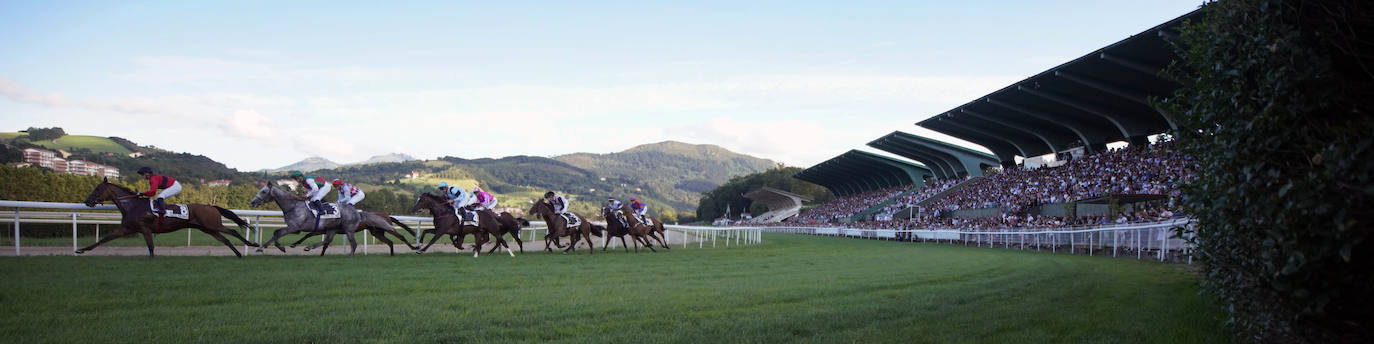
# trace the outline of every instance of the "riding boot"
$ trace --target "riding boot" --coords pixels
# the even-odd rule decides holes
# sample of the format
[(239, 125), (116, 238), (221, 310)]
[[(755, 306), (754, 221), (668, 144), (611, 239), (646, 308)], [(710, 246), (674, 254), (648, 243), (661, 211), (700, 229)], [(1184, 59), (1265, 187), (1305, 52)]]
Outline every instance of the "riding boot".
[(165, 217), (166, 207), (164, 198), (156, 198), (153, 203), (154, 203), (155, 212), (158, 216), (158, 227), (160, 231), (166, 218)]

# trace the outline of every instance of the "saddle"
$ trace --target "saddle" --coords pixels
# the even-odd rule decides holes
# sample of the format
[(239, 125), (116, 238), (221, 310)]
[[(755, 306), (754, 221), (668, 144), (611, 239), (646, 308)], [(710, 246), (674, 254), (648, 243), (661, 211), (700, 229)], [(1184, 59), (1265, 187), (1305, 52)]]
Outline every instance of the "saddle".
[(474, 210), (466, 209), (461, 210), (467, 215), (464, 221), (462, 221), (462, 225), (467, 226), (479, 226), (478, 219), (478, 212)]
[[(176, 218), (185, 220), (189, 218), (189, 207), (184, 204), (164, 204), (167, 209), (163, 212), (162, 216)], [(159, 215), (158, 212), (159, 209), (156, 203), (156, 199), (149, 199), (150, 208), (149, 208), (153, 215)]]
[(309, 207), (313, 215), (318, 219), (325, 219), (340, 218), (341, 214), (338, 210), (337, 206), (333, 203), (319, 202), (318, 207)]
[(640, 222), (648, 226), (654, 226), (654, 225), (651, 219), (647, 216), (640, 216), (638, 217), (640, 221)]
[(577, 226), (581, 224), (581, 219), (574, 214), (570, 213), (563, 213), (559, 215), (564, 218), (567, 223), (565, 227), (569, 227), (569, 228)]

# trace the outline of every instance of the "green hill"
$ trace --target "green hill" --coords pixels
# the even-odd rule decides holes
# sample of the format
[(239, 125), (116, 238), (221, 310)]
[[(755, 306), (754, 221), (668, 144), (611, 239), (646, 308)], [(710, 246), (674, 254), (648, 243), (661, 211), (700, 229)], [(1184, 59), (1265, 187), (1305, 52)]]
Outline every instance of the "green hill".
[(42, 140), (34, 141), (28, 140), (28, 135), (25, 133), (7, 132), (9, 133), (0, 133), (0, 140), (7, 142), (12, 142), (15, 140), (21, 140), (33, 145), (56, 150), (72, 151), (78, 149), (83, 149), (91, 152), (100, 153), (110, 153), (122, 155), (126, 155), (132, 152), (131, 150), (109, 138), (105, 137), (78, 135), (66, 135), (54, 140)]
[(647, 194), (653, 194), (663, 198), (676, 208), (688, 211), (695, 209), (702, 193), (711, 190), (737, 176), (760, 172), (776, 166), (776, 162), (733, 152), (715, 145), (698, 145), (672, 141), (641, 145), (618, 153), (602, 154), (580, 153), (559, 156), (554, 159), (591, 172), (599, 177), (622, 180), (628, 185), (639, 187)]

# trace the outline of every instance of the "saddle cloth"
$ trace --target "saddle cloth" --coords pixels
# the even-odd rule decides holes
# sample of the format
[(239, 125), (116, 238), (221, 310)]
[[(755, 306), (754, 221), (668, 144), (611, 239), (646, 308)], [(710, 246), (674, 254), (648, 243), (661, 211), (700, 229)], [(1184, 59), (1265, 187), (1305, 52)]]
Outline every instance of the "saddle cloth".
[(566, 220), (566, 227), (574, 227), (580, 225), (581, 219), (577, 215), (570, 213), (559, 214)]
[(639, 218), (643, 224), (644, 224), (648, 226), (654, 226), (654, 224), (652, 220), (647, 216), (639, 216)]
[[(167, 208), (164, 215), (165, 217), (182, 219), (184, 220), (189, 219), (189, 207), (184, 204), (166, 204)], [(156, 216), (156, 208), (151, 199), (149, 200), (151, 209)]]
[[(479, 224), (477, 221), (479, 215), (476, 211), (464, 210), (467, 214), (467, 220), (463, 221), (461, 225), (468, 226), (478, 226)], [(464, 218), (461, 215), (460, 218)]]
[(321, 219), (325, 219), (340, 218), (341, 216), (336, 205), (333, 203), (321, 202), (320, 207), (324, 210), (323, 213), (317, 210), (312, 207), (309, 207), (313, 215)]

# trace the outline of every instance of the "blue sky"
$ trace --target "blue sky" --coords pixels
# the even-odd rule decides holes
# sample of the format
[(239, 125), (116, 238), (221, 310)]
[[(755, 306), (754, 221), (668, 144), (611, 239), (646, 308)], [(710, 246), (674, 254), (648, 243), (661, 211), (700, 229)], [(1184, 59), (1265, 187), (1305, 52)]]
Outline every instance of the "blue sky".
[(760, 2), (406, 2), (381, 6), (366, 2), (30, 2), (0, 1), (0, 130), (13, 131), (32, 126), (62, 126), (70, 133), (123, 137), (162, 148), (204, 154), (243, 171), (277, 167), (314, 155), (345, 163), (392, 151), (427, 158), (449, 155), (467, 158), (619, 151), (638, 144), (670, 140), (719, 145), (732, 150), (806, 167), (847, 151), (894, 130), (931, 135), (913, 123), (1195, 9), (1198, 1)]

